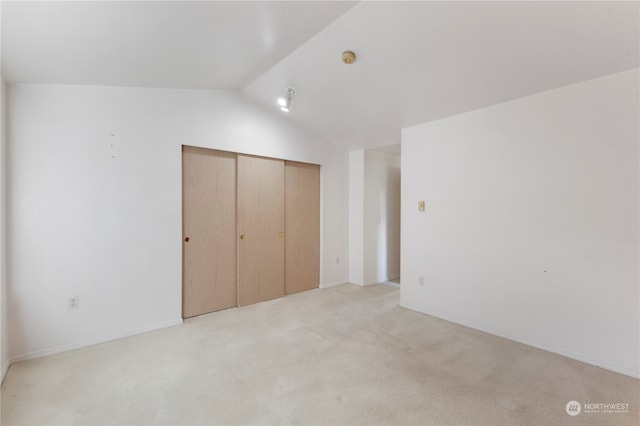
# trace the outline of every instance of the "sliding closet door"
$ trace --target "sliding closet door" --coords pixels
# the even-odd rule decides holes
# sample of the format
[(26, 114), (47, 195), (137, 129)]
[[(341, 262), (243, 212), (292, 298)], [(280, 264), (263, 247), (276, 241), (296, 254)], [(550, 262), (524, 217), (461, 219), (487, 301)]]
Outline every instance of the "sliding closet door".
[(320, 193), (320, 168), (316, 165), (286, 161), (285, 166), (285, 219), (286, 223), (285, 258), (285, 287), (286, 295), (317, 288), (319, 283), (319, 263)]
[(256, 157), (239, 154), (237, 187), (238, 205), (237, 215), (238, 231), (238, 305), (242, 306), (284, 296), (284, 161), (280, 160)]
[(236, 275), (236, 154), (199, 148), (183, 146), (183, 317), (185, 318), (235, 306), (237, 290)]

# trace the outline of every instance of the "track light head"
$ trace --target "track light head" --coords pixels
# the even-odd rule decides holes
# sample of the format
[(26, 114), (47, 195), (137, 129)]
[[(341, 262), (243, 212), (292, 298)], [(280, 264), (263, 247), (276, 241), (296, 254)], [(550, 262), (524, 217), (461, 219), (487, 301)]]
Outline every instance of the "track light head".
[(278, 104), (281, 108), (280, 109), (285, 112), (289, 112), (291, 108), (295, 94), (295, 89), (291, 86), (284, 86), (284, 92), (282, 97), (278, 98)]

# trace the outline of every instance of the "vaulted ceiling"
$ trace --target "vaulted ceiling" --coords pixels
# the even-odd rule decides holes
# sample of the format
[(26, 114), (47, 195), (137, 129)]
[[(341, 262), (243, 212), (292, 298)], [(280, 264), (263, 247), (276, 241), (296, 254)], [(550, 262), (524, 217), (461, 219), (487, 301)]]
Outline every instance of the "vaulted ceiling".
[(353, 6), (356, 2), (277, 2), (151, 1), (52, 1), (46, 2), (4, 1), (2, 7), (2, 74), (9, 82), (24, 82), (234, 90), (240, 89), (281, 60)]
[[(639, 2), (324, 2), (2, 2), (2, 72), (8, 82), (49, 83), (238, 90), (269, 108), (277, 109), (275, 102), (285, 85), (294, 85), (297, 93), (294, 108), (288, 117), (338, 143), (354, 148), (398, 144), (401, 128), (640, 66)], [(358, 57), (353, 65), (344, 65), (339, 58), (343, 50), (353, 50)]]

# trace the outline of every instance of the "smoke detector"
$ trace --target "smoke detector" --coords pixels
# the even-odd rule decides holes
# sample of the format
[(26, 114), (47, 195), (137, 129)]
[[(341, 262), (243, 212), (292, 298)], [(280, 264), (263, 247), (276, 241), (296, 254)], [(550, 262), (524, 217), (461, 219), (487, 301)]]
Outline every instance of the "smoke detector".
[(342, 54), (342, 61), (343, 63), (348, 65), (353, 63), (355, 61), (356, 57), (355, 53), (351, 51), (344, 51)]

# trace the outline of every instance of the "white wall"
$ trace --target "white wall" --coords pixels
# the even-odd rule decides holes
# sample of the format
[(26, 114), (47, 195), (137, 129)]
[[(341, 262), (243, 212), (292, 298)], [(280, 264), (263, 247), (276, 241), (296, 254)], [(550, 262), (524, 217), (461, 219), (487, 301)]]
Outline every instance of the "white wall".
[(9, 366), (8, 337), (8, 320), (7, 297), (7, 253), (6, 244), (7, 240), (6, 215), (6, 150), (6, 85), (0, 74), (0, 370), (0, 383), (2, 382)]
[(347, 283), (349, 275), (349, 242), (347, 237), (349, 232), (348, 189), (347, 183), (349, 178), (349, 160), (347, 152), (339, 152), (328, 155), (328, 160), (322, 164), (321, 173), (321, 190), (322, 198), (321, 221), (322, 226), (321, 233), (321, 267), (320, 288), (326, 288)]
[(364, 208), (364, 190), (365, 184), (364, 177), (365, 157), (364, 150), (356, 150), (349, 153), (349, 257), (349, 282), (353, 284), (364, 285), (364, 226), (363, 222)]
[[(0, 384), (4, 379), (5, 375), (9, 366), (8, 343), (8, 320), (7, 297), (7, 279), (6, 222), (6, 113), (6, 84), (0, 71)], [(2, 20), (2, 2), (0, 2), (0, 23)], [(1, 44), (1, 32), (0, 30), (0, 46)]]
[[(536, 346), (629, 375), (640, 376), (639, 259), (639, 68), (402, 130), (402, 306)], [(417, 212), (417, 200), (426, 200), (426, 213)], [(425, 276), (425, 286), (418, 285), (418, 276)]]
[(365, 152), (364, 171), (364, 210), (363, 214), (364, 240), (364, 284), (372, 284), (386, 281), (400, 276), (400, 157), (369, 150)]
[[(347, 178), (347, 155), (290, 123), (279, 111), (266, 111), (248, 104), (238, 93), (229, 92), (17, 84), (9, 86), (8, 106), (9, 116), (8, 154), (9, 162), (8, 202), (9, 250), (10, 355), (12, 360), (42, 355), (180, 322), (181, 312), (181, 144), (199, 146), (322, 164), (322, 285), (346, 281), (348, 262), (336, 263), (335, 258), (347, 259), (348, 243), (342, 238), (347, 226), (348, 189), (334, 183)], [(67, 310), (68, 297), (80, 296), (80, 309)]]

